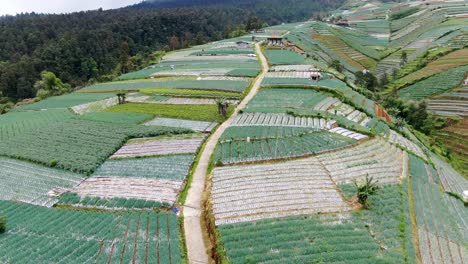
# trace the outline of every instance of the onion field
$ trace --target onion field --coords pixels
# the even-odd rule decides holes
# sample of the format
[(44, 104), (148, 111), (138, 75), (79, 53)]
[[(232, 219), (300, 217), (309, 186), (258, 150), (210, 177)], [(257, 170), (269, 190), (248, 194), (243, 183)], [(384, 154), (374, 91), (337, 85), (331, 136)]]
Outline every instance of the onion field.
[[(344, 148), (357, 142), (350, 138), (325, 131), (307, 130), (296, 128), (283, 129), (282, 127), (277, 127), (269, 128), (264, 126), (258, 127), (242, 127), (237, 126), (229, 128), (226, 132), (225, 140), (221, 140), (217, 145), (215, 159), (217, 163), (228, 164), (242, 162), (247, 162), (295, 157), (316, 154), (322, 152)], [(245, 129), (248, 131), (255, 131), (251, 137), (242, 137)], [(235, 139), (229, 139), (232, 137), (238, 137)], [(290, 130), (296, 130), (294, 133)]]
[(51, 206), (58, 201), (56, 197), (48, 193), (57, 190), (60, 194), (60, 190), (69, 189), (80, 183), (83, 179), (82, 175), (77, 174), (61, 170), (48, 168), (31, 163), (8, 158), (0, 157), (0, 200), (20, 201), (43, 206)]
[(311, 89), (276, 88), (274, 89), (261, 89), (258, 93), (249, 103), (244, 112), (284, 113), (289, 110), (296, 109), (312, 108), (319, 102), (327, 96)]
[(214, 90), (224, 91), (241, 92), (248, 86), (249, 82), (248, 80), (198, 80), (192, 79), (194, 80), (168, 80), (164, 81), (156, 80), (142, 80), (134, 81), (116, 82), (97, 84), (81, 89), (80, 92), (110, 92), (126, 90), (136, 91), (143, 89), (161, 88), (182, 89), (191, 89)]
[(188, 154), (192, 153), (195, 154), (200, 146), (203, 142), (205, 137), (203, 136), (194, 136), (190, 138), (179, 138), (175, 137), (171, 138), (155, 139), (141, 139), (137, 142), (130, 142), (126, 144), (111, 156), (111, 158), (130, 158), (150, 156), (166, 155), (175, 154)]
[(231, 166), (215, 169), (214, 173), (212, 193), (213, 211), (217, 225), (229, 224), (270, 218), (285, 217), (295, 215), (317, 214), (324, 213), (335, 213), (349, 211), (350, 209), (339, 194), (336, 187), (330, 178), (327, 172), (316, 158), (304, 159), (275, 164), (259, 165)]
[(67, 94), (62, 96), (58, 96), (50, 97), (41, 101), (35, 103), (22, 106), (15, 109), (15, 111), (28, 111), (32, 110), (55, 109), (64, 109), (79, 105), (97, 101), (102, 100), (113, 97), (116, 97), (116, 95), (111, 93), (95, 93), (91, 94), (77, 93)]
[(165, 179), (179, 181), (183, 181), (187, 175), (196, 155), (192, 154), (187, 155), (170, 155), (157, 157), (153, 157), (134, 159), (107, 160), (94, 172), (93, 176), (113, 177), (139, 177), (144, 178)]
[(6, 114), (0, 115), (0, 141), (2, 142), (14, 137), (22, 134), (26, 132), (32, 131), (38, 129), (45, 128), (51, 125), (65, 121), (72, 118), (73, 114), (68, 110), (61, 110), (52, 110), (28, 112), (11, 112)]
[(327, 153), (316, 156), (324, 165), (330, 173), (334, 181), (338, 183), (351, 183), (355, 180), (363, 180), (368, 175), (373, 177), (379, 184), (394, 183), (399, 183), (402, 177), (404, 153), (401, 150), (381, 139), (373, 139), (352, 148), (348, 148), (338, 152)]
[(68, 170), (79, 173), (90, 174), (103, 162), (111, 155), (122, 146), (125, 141), (130, 138), (139, 137), (157, 136), (167, 134), (177, 134), (188, 132), (188, 130), (173, 128), (132, 125), (125, 125), (83, 120), (69, 120), (36, 130), (27, 132), (11, 138), (7, 141), (0, 142), (0, 154), (12, 157), (17, 157)]
[(144, 124), (150, 126), (156, 126), (175, 127), (189, 129), (198, 132), (211, 132), (211, 130), (218, 124), (215, 122), (197, 121), (180, 119), (164, 118), (156, 118)]
[(334, 215), (289, 217), (281, 219), (270, 219), (257, 221), (253, 223), (244, 223), (219, 226), (221, 241), (226, 251), (228, 259), (233, 263), (244, 263), (248, 262), (257, 263), (334, 263), (379, 263), (379, 246), (373, 239), (365, 227), (346, 217), (348, 215)]
[[(123, 105), (119, 105), (106, 109), (106, 112), (112, 112), (127, 113), (125, 112), (136, 113), (151, 114), (160, 117), (183, 119), (202, 121), (218, 121), (216, 122), (224, 121), (224, 117), (218, 114), (218, 109), (216, 105), (174, 105), (156, 104), (134, 103), (128, 103)], [(234, 110), (234, 106), (229, 106), (228, 113), (230, 113)]]
[(153, 116), (149, 114), (133, 113), (123, 113), (101, 112), (92, 112), (94, 113), (89, 113), (82, 115), (78, 117), (79, 119), (95, 121), (114, 123), (123, 124), (140, 124), (153, 118)]
[(305, 61), (305, 56), (288, 50), (265, 50), (265, 54), (270, 65), (278, 65), (297, 64), (303, 64)]
[(0, 201), (0, 214), (6, 216), (8, 220), (8, 232), (0, 235), (0, 262), (37, 263), (129, 263), (133, 261), (141, 263), (181, 263), (181, 250), (177, 217), (173, 214), (165, 213), (136, 212), (126, 213), (110, 213), (83, 211), (73, 211), (57, 209), (51, 209), (28, 205)]
[(418, 100), (444, 93), (445, 92), (460, 85), (467, 75), (468, 69), (468, 65), (459, 67), (437, 74), (417, 83), (403, 88), (398, 91), (398, 94), (403, 98), (409, 100)]
[(467, 235), (467, 229), (466, 220), (462, 215), (466, 209), (460, 201), (451, 201), (452, 197), (445, 197), (448, 195), (439, 191), (439, 187), (435, 181), (437, 176), (434, 169), (430, 165), (426, 164), (420, 159), (410, 154), (410, 173), (412, 177), (412, 190), (414, 197), (416, 220), (418, 225), (418, 229), (420, 250), (424, 263), (465, 263), (468, 252), (465, 246)]

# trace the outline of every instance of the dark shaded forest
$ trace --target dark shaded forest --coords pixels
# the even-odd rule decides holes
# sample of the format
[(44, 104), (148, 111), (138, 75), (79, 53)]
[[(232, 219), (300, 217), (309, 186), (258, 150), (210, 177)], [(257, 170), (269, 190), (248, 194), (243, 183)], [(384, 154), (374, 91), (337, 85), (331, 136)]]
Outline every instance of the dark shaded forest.
[(249, 19), (258, 18), (269, 25), (304, 20), (322, 12), (338, 7), (343, 0), (319, 0), (315, 1), (305, 0), (260, 0), (256, 1), (211, 0), (158, 1), (154, 3), (146, 2), (125, 8), (105, 11), (100, 10), (57, 15), (29, 14), (0, 17), (0, 92), (14, 101), (36, 96), (34, 84), (40, 77), (41, 72), (45, 70), (53, 72), (64, 82), (70, 84), (74, 87), (86, 85), (89, 81), (103, 81), (111, 79), (120, 73), (123, 67), (119, 65), (123, 56), (133, 58), (134, 65), (124, 70), (133, 70), (144, 64), (155, 50), (166, 50), (186, 47), (232, 36), (232, 32), (244, 30)]

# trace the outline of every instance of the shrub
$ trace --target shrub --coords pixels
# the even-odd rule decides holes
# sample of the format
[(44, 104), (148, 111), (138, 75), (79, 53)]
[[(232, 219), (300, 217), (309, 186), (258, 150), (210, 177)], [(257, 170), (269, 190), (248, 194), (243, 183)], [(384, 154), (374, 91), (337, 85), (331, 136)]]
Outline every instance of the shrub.
[(0, 216), (0, 234), (5, 232), (6, 230), (6, 226), (7, 222), (6, 217)]
[(367, 209), (369, 208), (367, 200), (368, 200), (369, 196), (374, 195), (376, 194), (379, 187), (376, 181), (374, 181), (373, 177), (370, 177), (366, 176), (365, 182), (361, 183), (356, 182), (356, 180), (354, 183), (356, 187), (358, 201), (363, 207), (363, 208)]

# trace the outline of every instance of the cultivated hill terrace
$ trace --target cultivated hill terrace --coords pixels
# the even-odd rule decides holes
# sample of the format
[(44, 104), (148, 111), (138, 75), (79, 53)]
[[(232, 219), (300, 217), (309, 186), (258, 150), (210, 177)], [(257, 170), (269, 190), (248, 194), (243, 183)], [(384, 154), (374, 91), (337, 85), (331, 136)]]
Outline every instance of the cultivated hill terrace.
[[(95, 84), (68, 94), (17, 107), (0, 117), (0, 219), (6, 218), (6, 229), (0, 236), (0, 263), (435, 263), (468, 263), (467, 157), (468, 115), (468, 4), (464, 1), (409, 1), (404, 3), (352, 0), (323, 19), (268, 27), (244, 36), (210, 43), (166, 54), (159, 63), (121, 76), (112, 82)], [(356, 186), (371, 176), (379, 189), (364, 203), (356, 198)]]

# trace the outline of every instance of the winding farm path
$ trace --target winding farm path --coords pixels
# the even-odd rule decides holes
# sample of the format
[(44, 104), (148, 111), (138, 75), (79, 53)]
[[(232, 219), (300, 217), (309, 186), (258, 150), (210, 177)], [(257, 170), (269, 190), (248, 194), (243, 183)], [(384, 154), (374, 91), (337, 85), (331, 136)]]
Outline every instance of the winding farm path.
[(207, 253), (207, 249), (203, 239), (203, 234), (201, 222), (201, 204), (209, 162), (218, 141), (225, 129), (229, 127), (236, 117), (241, 109), (243, 109), (258, 91), (265, 76), (269, 69), (267, 61), (261, 50), (260, 43), (256, 43), (255, 47), (257, 55), (260, 60), (262, 66), (262, 70), (260, 74), (256, 79), (249, 93), (236, 108), (234, 114), (222, 124), (218, 128), (210, 138), (202, 152), (198, 165), (195, 170), (192, 181), (183, 210), (184, 220), (184, 225), (185, 237), (187, 246), (189, 263), (194, 264), (209, 263), (209, 257)]

